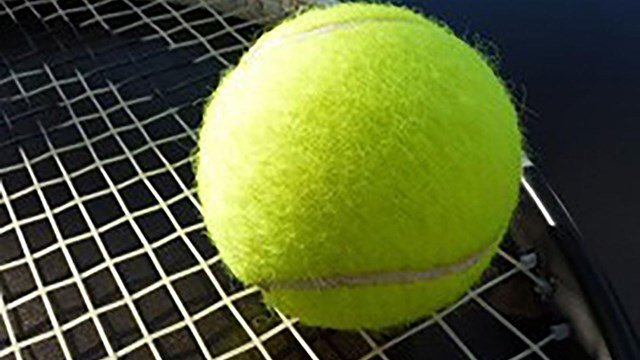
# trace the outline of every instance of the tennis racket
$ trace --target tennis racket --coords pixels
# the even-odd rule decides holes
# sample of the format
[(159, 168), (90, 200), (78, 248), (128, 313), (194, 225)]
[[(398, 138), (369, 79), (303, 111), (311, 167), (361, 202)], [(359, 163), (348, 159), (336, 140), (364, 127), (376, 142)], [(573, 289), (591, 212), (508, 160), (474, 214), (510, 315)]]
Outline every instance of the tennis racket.
[(257, 288), (244, 286), (230, 276), (205, 233), (195, 192), (192, 159), (204, 102), (212, 92), (221, 73), (234, 64), (263, 28), (312, 0), (211, 1), (60, 0), (0, 0), (0, 257), (0, 360), (8, 359), (365, 359), (640, 359), (637, 337), (603, 274), (593, 265), (570, 218), (535, 166), (525, 158), (520, 205), (501, 249), (481, 281), (455, 304), (415, 323), (382, 332), (358, 331), (346, 332), (306, 327), (263, 304)]

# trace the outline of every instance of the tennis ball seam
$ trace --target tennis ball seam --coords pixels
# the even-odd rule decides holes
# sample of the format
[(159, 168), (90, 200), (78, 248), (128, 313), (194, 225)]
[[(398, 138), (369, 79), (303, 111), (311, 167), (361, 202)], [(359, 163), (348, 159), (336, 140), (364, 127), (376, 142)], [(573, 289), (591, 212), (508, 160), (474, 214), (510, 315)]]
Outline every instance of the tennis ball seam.
[(256, 282), (257, 286), (266, 291), (270, 291), (291, 290), (295, 291), (316, 290), (323, 290), (339, 288), (352, 288), (364, 286), (374, 286), (408, 284), (423, 281), (434, 280), (443, 277), (463, 273), (475, 265), (487, 256), (493, 254), (491, 250), (496, 244), (491, 245), (456, 262), (445, 265), (433, 267), (423, 271), (370, 272), (365, 274), (341, 275), (337, 275), (299, 279), (285, 280), (261, 281)]
[(376, 18), (360, 19), (342, 22), (336, 22), (319, 26), (300, 32), (289, 34), (285, 34), (265, 41), (256, 45), (248, 55), (245, 61), (249, 62), (264, 50), (292, 41), (297, 42), (308, 38), (312, 38), (318, 35), (328, 35), (338, 30), (351, 29), (355, 27), (372, 23), (381, 24), (405, 24), (423, 26), (425, 24), (418, 20), (399, 17), (395, 18), (392, 17), (388, 18)]

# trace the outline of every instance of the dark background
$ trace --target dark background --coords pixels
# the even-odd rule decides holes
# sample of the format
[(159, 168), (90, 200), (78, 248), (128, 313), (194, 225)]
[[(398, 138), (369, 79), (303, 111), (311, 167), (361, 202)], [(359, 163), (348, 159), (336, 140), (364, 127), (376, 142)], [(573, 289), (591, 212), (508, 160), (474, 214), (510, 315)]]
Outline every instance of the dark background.
[(500, 57), (500, 73), (512, 88), (516, 99), (530, 110), (523, 112), (522, 121), (527, 133), (531, 156), (540, 167), (575, 219), (584, 236), (584, 244), (596, 258), (621, 298), (635, 327), (640, 330), (640, 232), (636, 226), (640, 222), (639, 197), (636, 181), (640, 172), (640, 162), (637, 157), (640, 149), (640, 1), (600, 0), (496, 0), (486, 1), (464, 0), (409, 0), (404, 2), (445, 21), (461, 36), (472, 41), (477, 37), (483, 38)]

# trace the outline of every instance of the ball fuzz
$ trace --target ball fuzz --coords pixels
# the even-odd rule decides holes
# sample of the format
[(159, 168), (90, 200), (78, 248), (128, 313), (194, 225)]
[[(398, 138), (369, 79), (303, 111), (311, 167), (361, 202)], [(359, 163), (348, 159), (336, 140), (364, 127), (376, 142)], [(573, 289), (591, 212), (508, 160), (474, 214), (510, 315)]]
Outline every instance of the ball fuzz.
[(343, 329), (380, 328), (404, 323), (431, 313), (459, 298), (480, 276), (489, 263), (507, 227), (517, 202), (521, 164), (521, 138), (516, 114), (509, 95), (481, 54), (453, 35), (447, 28), (407, 9), (384, 5), (347, 4), (309, 11), (287, 21), (262, 36), (221, 83), (206, 108), (201, 132), (197, 172), (198, 190), (206, 226), (225, 263), (240, 280), (261, 287), (266, 302), (307, 324)]

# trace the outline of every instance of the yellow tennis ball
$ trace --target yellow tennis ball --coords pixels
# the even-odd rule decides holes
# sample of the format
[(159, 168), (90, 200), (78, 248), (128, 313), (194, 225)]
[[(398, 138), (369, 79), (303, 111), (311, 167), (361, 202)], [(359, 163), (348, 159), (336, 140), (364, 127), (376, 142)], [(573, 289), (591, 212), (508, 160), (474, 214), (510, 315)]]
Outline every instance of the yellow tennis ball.
[(482, 55), (453, 35), (447, 28), (407, 9), (387, 5), (347, 4), (305, 12), (264, 34), (219, 85), (205, 111), (197, 170), (198, 190), (206, 226), (225, 263), (240, 280), (261, 287), (266, 302), (308, 324), (342, 329), (379, 328), (404, 323), (431, 313), (461, 297), (487, 267), (507, 227), (517, 202), (521, 164), (521, 136), (510, 96)]

